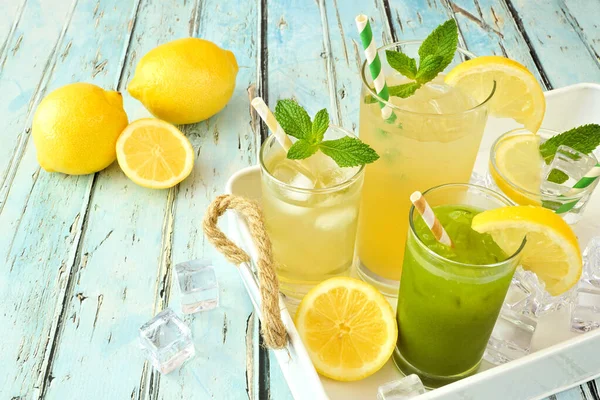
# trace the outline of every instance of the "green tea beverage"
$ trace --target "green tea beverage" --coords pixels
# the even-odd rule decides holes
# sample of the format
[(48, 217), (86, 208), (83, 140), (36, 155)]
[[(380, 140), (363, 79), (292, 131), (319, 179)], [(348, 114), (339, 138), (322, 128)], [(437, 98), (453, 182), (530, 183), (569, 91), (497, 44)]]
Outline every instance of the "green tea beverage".
[(409, 231), (406, 243), (398, 301), (397, 316), (399, 335), (394, 360), (397, 366), (406, 374), (417, 373), (427, 387), (438, 387), (470, 375), (477, 370), (507, 292), (514, 271), (518, 264), (519, 249), (516, 254), (506, 255), (488, 234), (481, 234), (471, 229), (471, 222), (474, 216), (484, 210), (510, 205), (509, 201), (500, 195), (481, 187), (464, 184), (452, 184), (437, 187), (423, 193), (453, 243), (452, 247), (441, 244), (435, 238), (419, 214), (412, 207), (409, 216)]

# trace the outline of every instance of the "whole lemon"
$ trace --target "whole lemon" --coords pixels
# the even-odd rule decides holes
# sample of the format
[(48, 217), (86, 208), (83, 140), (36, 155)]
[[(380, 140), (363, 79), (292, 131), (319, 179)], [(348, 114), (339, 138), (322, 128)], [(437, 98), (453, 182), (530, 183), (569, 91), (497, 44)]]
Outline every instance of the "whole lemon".
[(32, 134), (40, 166), (47, 171), (76, 175), (89, 174), (102, 170), (111, 164), (116, 158), (116, 140), (129, 122), (123, 107), (122, 95), (115, 91), (106, 91), (96, 85), (85, 83), (74, 83), (58, 88), (45, 97), (36, 109), (32, 125)]
[(236, 58), (232, 52), (222, 49), (210, 41), (197, 38), (186, 38), (176, 40), (156, 47), (143, 56), (136, 68), (134, 76), (130, 82), (127, 89), (132, 96), (142, 102), (147, 109), (156, 117), (175, 124), (187, 124), (202, 121), (214, 115), (224, 108), (232, 95), (238, 70)]

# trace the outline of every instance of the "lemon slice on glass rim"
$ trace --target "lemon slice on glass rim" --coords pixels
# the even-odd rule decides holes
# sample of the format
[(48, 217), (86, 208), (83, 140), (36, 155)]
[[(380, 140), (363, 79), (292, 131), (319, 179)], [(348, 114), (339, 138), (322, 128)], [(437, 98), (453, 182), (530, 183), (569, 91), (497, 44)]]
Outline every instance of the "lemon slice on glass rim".
[(457, 87), (478, 100), (483, 101), (489, 90), (485, 90), (491, 82), (496, 81), (496, 90), (489, 104), (490, 113), (494, 116), (501, 118), (511, 118), (524, 125), (525, 128), (534, 133), (540, 128), (545, 112), (546, 105), (543, 90), (536, 78), (525, 66), (513, 60), (500, 56), (482, 56), (457, 64), (445, 77), (445, 82), (449, 85)]
[(494, 146), (494, 153), (489, 162), (489, 171), (494, 181), (504, 194), (519, 205), (541, 205), (540, 191), (543, 160), (539, 152), (540, 136), (525, 133), (501, 138)]
[(561, 217), (551, 210), (537, 206), (508, 206), (484, 211), (474, 217), (471, 226), (473, 230), (482, 233), (489, 233), (497, 244), (508, 254), (514, 254), (521, 244), (524, 236), (526, 243), (521, 253), (521, 262), (524, 268), (533, 272), (545, 283), (545, 288), (551, 295), (556, 296), (565, 292), (574, 286), (579, 281), (582, 271), (582, 257), (578, 240), (572, 229)]

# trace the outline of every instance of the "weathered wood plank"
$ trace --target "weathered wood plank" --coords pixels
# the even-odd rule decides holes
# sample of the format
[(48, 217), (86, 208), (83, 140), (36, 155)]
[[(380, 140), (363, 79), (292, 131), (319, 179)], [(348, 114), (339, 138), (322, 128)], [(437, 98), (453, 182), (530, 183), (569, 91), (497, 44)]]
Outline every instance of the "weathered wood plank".
[[(216, 196), (223, 193), (226, 181), (234, 172), (256, 162), (258, 140), (251, 126), (250, 107), (248, 97), (248, 88), (257, 83), (257, 54), (260, 50), (257, 39), (258, 21), (257, 2), (223, 2), (219, 0), (204, 0), (200, 3), (196, 26), (191, 35), (210, 40), (235, 54), (239, 67), (235, 92), (226, 108), (208, 121), (185, 127), (184, 131), (193, 144), (197, 157), (193, 172), (180, 186), (174, 202), (172, 248), (172, 265), (190, 259), (202, 257), (210, 259), (215, 263), (221, 289), (220, 307), (211, 311), (190, 316), (185, 319), (191, 326), (198, 355), (177, 376), (161, 377), (159, 388), (155, 387), (156, 398), (164, 399), (183, 398), (252, 398), (248, 392), (259, 390), (253, 385), (254, 352), (247, 354), (247, 346), (258, 348), (257, 333), (258, 321), (247, 326), (252, 307), (235, 267), (223, 259), (204, 238), (201, 227), (205, 209)], [(169, 303), (174, 310), (180, 310), (179, 291), (176, 287), (171, 289)], [(250, 374), (246, 376), (247, 356), (250, 356)], [(224, 220), (221, 226), (226, 230), (227, 226)], [(172, 273), (170, 268), (163, 273)]]
[(466, 46), (471, 51), (477, 55), (502, 55), (520, 62), (528, 68), (544, 86), (547, 78), (539, 72), (528, 46), (517, 26), (505, 3), (494, 0), (456, 0), (449, 3), (457, 21)]
[[(1, 77), (2, 68), (9, 54), (20, 47), (21, 40), (13, 43), (14, 34), (17, 30), (18, 26), (21, 21), (27, 0), (21, 0), (19, 1), (10, 2), (7, 4), (3, 4), (2, 13), (0, 13), (0, 75)], [(12, 43), (13, 47), (9, 47)]]
[[(572, 25), (575, 21), (570, 18), (570, 14), (564, 12), (566, 8), (561, 8), (563, 2), (559, 0), (506, 0), (507, 5), (519, 28), (530, 46), (533, 56), (545, 71), (553, 88), (581, 82), (600, 82), (600, 71), (598, 59), (590, 53), (591, 45), (582, 40), (583, 31), (578, 30)], [(594, 2), (581, 2), (589, 7)]]
[[(47, 398), (67, 398), (73, 387), (81, 387), (104, 398), (155, 397), (160, 378), (154, 376), (136, 345), (137, 328), (163, 307), (168, 300), (170, 279), (163, 281), (163, 275), (170, 265), (170, 252), (174, 198), (176, 190), (153, 191), (139, 187), (128, 180), (115, 162), (111, 167), (97, 174), (93, 186), (84, 231), (77, 252), (70, 291), (65, 304), (57, 351), (49, 373), (54, 379), (47, 389)], [(114, 47), (115, 55), (109, 58), (106, 67), (114, 65), (115, 70), (109, 70), (111, 85), (123, 92), (126, 110), (131, 120), (150, 115), (140, 103), (132, 99), (124, 90), (140, 57), (155, 46), (172, 39), (187, 36), (195, 8), (194, 3), (152, 1), (136, 2), (131, 1), (128, 9), (121, 12), (111, 9), (119, 4), (101, 3), (97, 14), (123, 20), (110, 31), (121, 39)]]
[[(0, 225), (5, 233), (0, 238), (0, 283), (3, 295), (0, 316), (0, 325), (12, 328), (4, 330), (0, 348), (5, 363), (0, 366), (0, 396), (8, 398), (19, 396), (26, 398), (36, 398), (42, 386), (56, 328), (56, 315), (60, 310), (69, 273), (69, 268), (81, 221), (78, 217), (82, 206), (81, 198), (67, 194), (85, 191), (88, 179), (75, 177), (67, 181), (61, 176), (40, 175), (32, 143), (28, 141), (32, 112), (43, 94), (52, 87), (47, 86), (50, 79), (56, 84), (61, 78), (53, 79), (55, 65), (65, 47), (66, 32), (74, 12), (75, 2), (54, 3), (50, 1), (29, 1), (23, 9), (20, 22), (12, 34), (11, 51), (2, 71), (0, 117), (7, 122), (3, 131), (2, 162), (2, 189), (0, 193)], [(14, 176), (16, 184), (8, 191)]]

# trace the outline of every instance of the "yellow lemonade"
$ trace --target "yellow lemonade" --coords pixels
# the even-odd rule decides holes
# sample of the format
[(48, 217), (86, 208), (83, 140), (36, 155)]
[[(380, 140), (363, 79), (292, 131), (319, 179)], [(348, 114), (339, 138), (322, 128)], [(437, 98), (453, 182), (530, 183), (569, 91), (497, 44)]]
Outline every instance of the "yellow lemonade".
[[(408, 98), (390, 97), (397, 120), (388, 124), (382, 117), (380, 107), (364, 84), (361, 97), (359, 137), (381, 156), (380, 160), (366, 167), (357, 245), (358, 254), (361, 263), (359, 270), (363, 278), (376, 284), (382, 291), (395, 294), (402, 267), (410, 204), (409, 195), (416, 190), (423, 191), (439, 184), (468, 182), (470, 177), (487, 118), (487, 109), (457, 88), (446, 85), (441, 75), (417, 90), (414, 95)], [(387, 78), (388, 87), (408, 82), (403, 76), (390, 74)]]
[[(265, 143), (261, 151), (262, 187), (262, 203), (266, 227), (273, 245), (273, 252), (280, 284), (280, 288), (292, 305), (298, 301), (315, 285), (326, 279), (337, 276), (348, 276), (353, 262), (363, 174), (363, 167), (341, 168), (330, 158), (319, 152), (299, 163), (286, 158), (286, 154), (272, 135)], [(325, 137), (335, 139), (347, 133), (331, 125)]]

